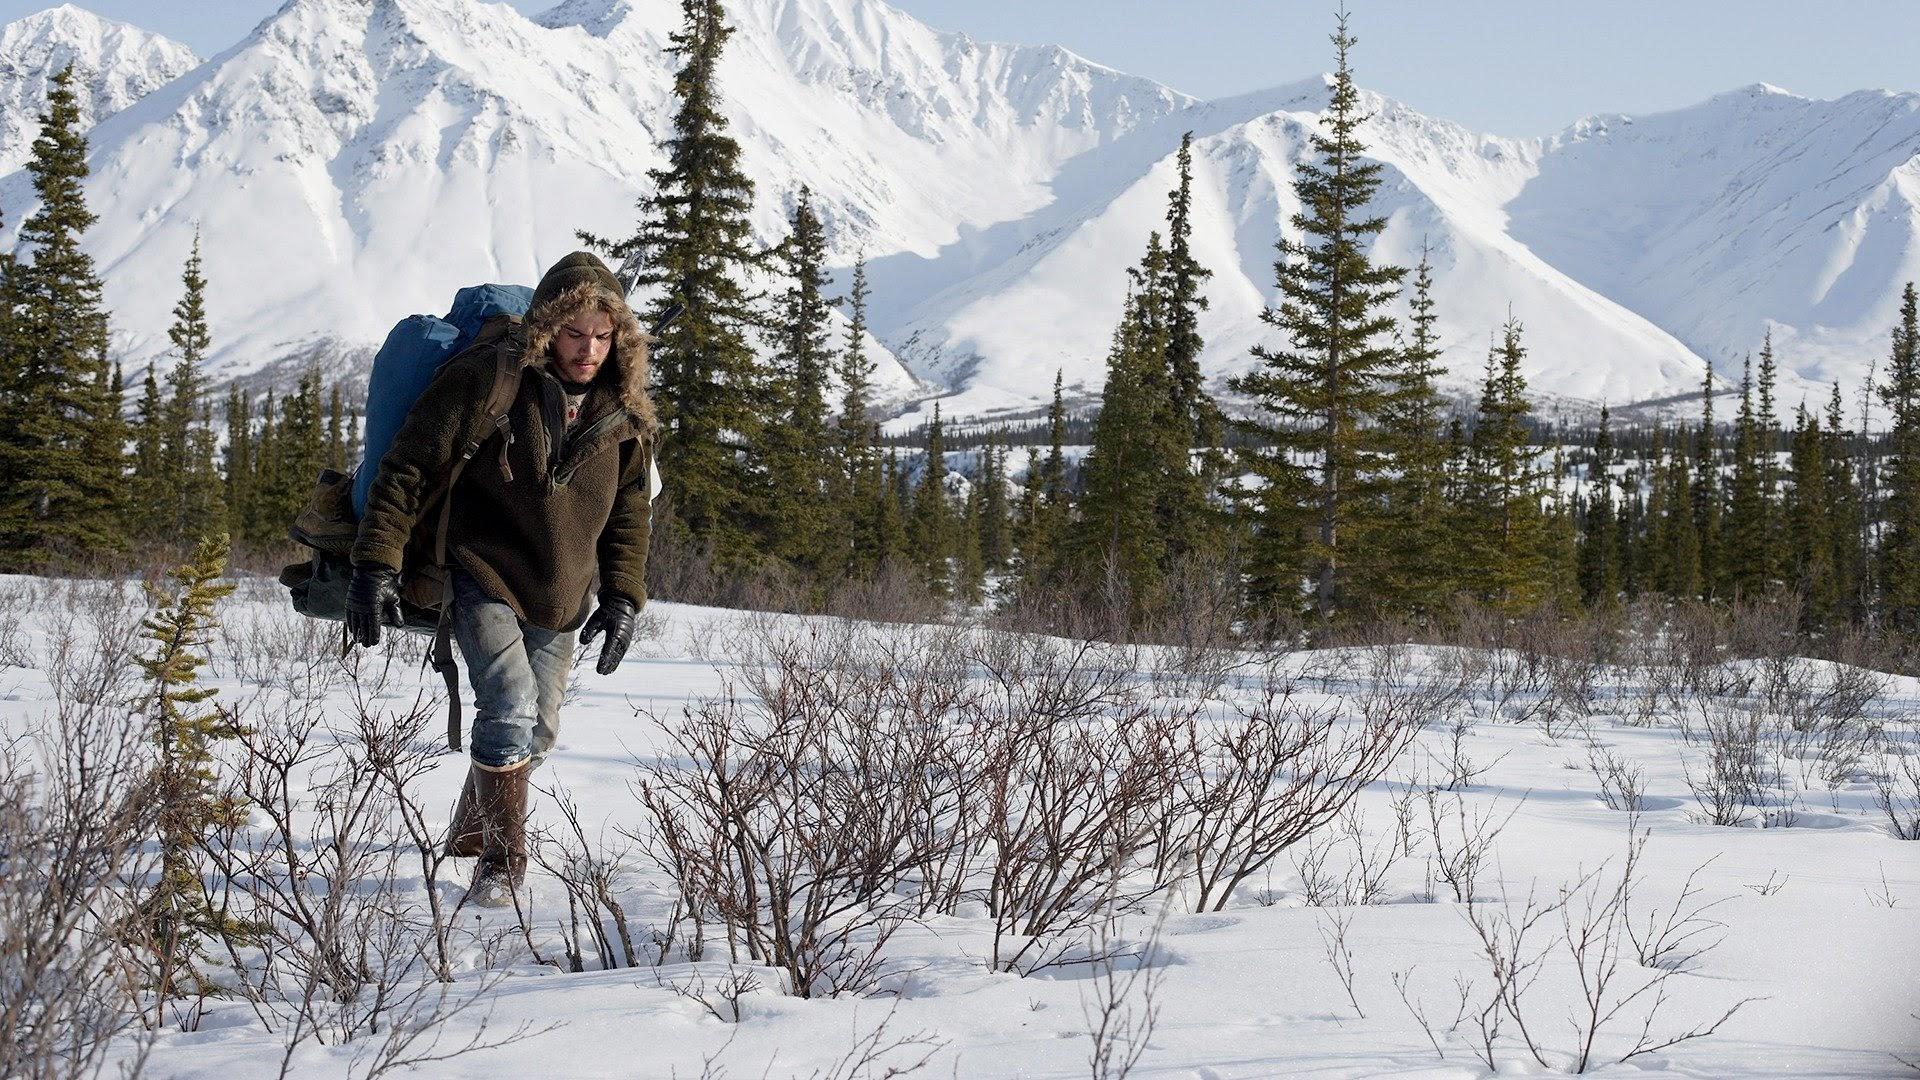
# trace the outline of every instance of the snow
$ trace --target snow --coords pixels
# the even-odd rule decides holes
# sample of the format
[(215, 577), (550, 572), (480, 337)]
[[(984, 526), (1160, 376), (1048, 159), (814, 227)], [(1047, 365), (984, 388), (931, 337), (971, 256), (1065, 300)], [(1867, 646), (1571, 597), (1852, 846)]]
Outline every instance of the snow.
[[(0, 220), (16, 230), (33, 200), (17, 161), (50, 58), (70, 50), (114, 73), (93, 134), (91, 202), (102, 218), (88, 240), (106, 279), (117, 349), (133, 372), (166, 349), (165, 331), (192, 227), (205, 230), (216, 377), (254, 372), (301, 354), (364, 355), (401, 314), (442, 310), (454, 289), (486, 277), (525, 282), (575, 245), (574, 230), (624, 235), (670, 122), (675, 4), (569, 0), (534, 18), (487, 0), (293, 0), (203, 67), (172, 44), (66, 6), (9, 25), (0, 58)], [(722, 103), (756, 188), (755, 233), (771, 243), (802, 185), (827, 224), (839, 279), (862, 253), (870, 258), (879, 397), (886, 406), (942, 394), (949, 417), (1011, 415), (1046, 402), (1056, 369), (1085, 397), (1097, 393), (1125, 275), (1163, 218), (1180, 133), (1196, 133), (1195, 253), (1212, 269), (1203, 366), (1217, 390), (1271, 334), (1258, 315), (1273, 298), (1273, 246), (1295, 209), (1289, 180), (1327, 98), (1325, 76), (1209, 103), (1053, 48), (984, 43), (931, 29), (879, 0), (739, 0), (721, 74)], [(1850, 397), (1884, 349), (1903, 283), (1920, 277), (1920, 94), (1865, 90), (1827, 102), (1756, 83), (1665, 114), (1589, 117), (1545, 138), (1484, 136), (1370, 92), (1363, 138), (1385, 168), (1377, 209), (1390, 219), (1374, 255), (1406, 266), (1431, 247), (1444, 365), (1456, 389), (1477, 378), (1488, 333), (1512, 312), (1528, 329), (1527, 379), (1539, 398), (1613, 404), (1696, 392), (1708, 364), (1725, 378), (1771, 329), (1787, 407), (1839, 380)]]
[(0, 176), (16, 171), (28, 160), (52, 77), (69, 64), (75, 66), (77, 100), (87, 128), (200, 64), (198, 59), (186, 45), (120, 21), (103, 18), (71, 4), (62, 4), (0, 26)]
[[(1677, 1032), (1754, 997), (1718, 1034), (1602, 1071), (1600, 1075), (1863, 1077), (1890, 1075), (1920, 1047), (1920, 845), (1890, 838), (1862, 773), (1800, 788), (1801, 813), (1792, 827), (1718, 827), (1701, 823), (1686, 777), (1701, 761), (1665, 716), (1646, 726), (1631, 725), (1632, 674), (1608, 671), (1591, 724), (1592, 744), (1644, 772), (1646, 842), (1639, 896), (1670, 904), (1691, 872), (1723, 942), (1672, 979), (1660, 1026)], [(562, 1021), (564, 1026), (511, 1046), (422, 1068), (420, 1076), (697, 1077), (708, 1059), (731, 1075), (805, 1076), (827, 1067), (884, 1020), (893, 1036), (922, 1033), (944, 1040), (925, 1075), (1036, 1078), (1086, 1075), (1089, 970), (1074, 965), (1027, 977), (989, 971), (983, 961), (990, 921), (964, 914), (908, 924), (890, 943), (892, 997), (800, 1001), (763, 989), (744, 998), (744, 1020), (727, 1024), (666, 987), (723, 975), (719, 961), (563, 974), (509, 947), (498, 988), (448, 1027), (449, 1046), (473, 1033), (484, 1015), (489, 1033)], [(1427, 878), (1422, 825), (1412, 854), (1390, 868), (1375, 903), (1318, 908), (1303, 903), (1302, 844), (1217, 913), (1191, 914), (1176, 903), (1159, 936), (1159, 1019), (1136, 1076), (1217, 1078), (1405, 1076), (1463, 1078), (1487, 1075), (1459, 1039), (1438, 1059), (1393, 988), (1397, 972), (1442, 1025), (1453, 1012), (1454, 976), (1482, 977), (1464, 906)], [(643, 821), (632, 791), (637, 765), (665, 749), (655, 721), (739, 684), (742, 672), (727, 643), (798, 620), (654, 602), (646, 635), (611, 678), (578, 664), (558, 748), (537, 783), (578, 800), (589, 835)], [(1456, 793), (1466, 812), (1510, 816), (1476, 890), (1482, 910), (1556, 888), (1603, 864), (1614, 874), (1627, 848), (1630, 816), (1602, 804), (1584, 738), (1569, 729), (1550, 737), (1478, 694), (1467, 707), (1464, 754), (1483, 771)], [(210, 679), (225, 702), (260, 701), (278, 671), (300, 668), (306, 625), (288, 611), (273, 582), (251, 578), (227, 605)], [(214, 999), (200, 1031), (160, 1031), (148, 1069), (158, 1076), (239, 1080), (278, 1074), (281, 1048), (240, 1001)], [(47, 673), (29, 663), (52, 611), (93, 611), (61, 586), (6, 578), (10, 612), (37, 595), (46, 612), (7, 626), (0, 729), (29, 730), (50, 706)], [(1365, 849), (1335, 842), (1328, 860), (1337, 875), (1361, 849), (1378, 853), (1395, 838), (1393, 803), (1417, 777), (1435, 778), (1449, 754), (1446, 731), (1436, 727), (1357, 803)], [(1375, 649), (1296, 653), (1285, 661), (1305, 702), (1363, 692), (1384, 657)], [(1561, 1016), (1575, 985), (1569, 961), (1550, 959), (1530, 999), (1549, 1047), (1569, 1046)], [(616, 886), (639, 932), (660, 922), (671, 899), (662, 875), (641, 867)], [(566, 902), (555, 882), (536, 871), (531, 882), (535, 943), (556, 953)], [(1911, 738), (1920, 680), (1893, 678), (1868, 715)], [(1321, 931), (1335, 915), (1349, 919), (1358, 1015), (1326, 958)], [(291, 1059), (295, 1076), (346, 1076), (362, 1048), (305, 1045)], [(402, 709), (438, 681), (412, 664), (409, 645), (380, 703)], [(426, 777), (427, 803), (445, 817), (465, 770), (459, 757), (446, 755)], [(1402, 657), (1403, 678), (1434, 678), (1473, 653), (1424, 647)], [(1141, 913), (1119, 929), (1125, 941), (1144, 942), (1153, 920)], [(472, 951), (461, 955), (459, 988), (471, 990), (480, 978)], [(1505, 1053), (1501, 1075), (1546, 1072)], [(1616, 1056), (1638, 1027), (1601, 1038)], [(293, 643), (278, 661), (263, 660), (263, 642)], [(485, 913), (481, 927), (511, 927), (511, 914)], [(234, 642), (256, 658), (243, 669), (227, 655)], [(345, 717), (345, 690), (334, 690), (328, 716)], [(534, 819), (553, 821), (552, 801), (538, 797)], [(1252, 691), (1230, 680), (1224, 698)], [(1844, 669), (1814, 664), (1816, 678)], [(333, 641), (325, 626), (306, 641)], [(420, 900), (417, 876), (404, 895)]]

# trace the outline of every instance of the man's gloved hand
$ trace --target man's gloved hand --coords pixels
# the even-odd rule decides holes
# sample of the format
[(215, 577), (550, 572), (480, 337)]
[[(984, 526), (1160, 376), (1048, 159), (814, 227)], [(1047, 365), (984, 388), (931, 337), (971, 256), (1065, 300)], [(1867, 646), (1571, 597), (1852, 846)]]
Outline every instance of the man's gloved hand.
[(637, 608), (630, 599), (616, 593), (605, 593), (600, 598), (599, 605), (584, 625), (581, 638), (582, 644), (589, 645), (603, 631), (607, 634), (596, 667), (598, 674), (607, 675), (615, 671), (630, 646), (637, 615)]
[(346, 605), (346, 623), (350, 638), (362, 646), (375, 646), (381, 641), (381, 624), (399, 627), (403, 625), (400, 595), (397, 586), (397, 571), (382, 565), (356, 565), (349, 583)]

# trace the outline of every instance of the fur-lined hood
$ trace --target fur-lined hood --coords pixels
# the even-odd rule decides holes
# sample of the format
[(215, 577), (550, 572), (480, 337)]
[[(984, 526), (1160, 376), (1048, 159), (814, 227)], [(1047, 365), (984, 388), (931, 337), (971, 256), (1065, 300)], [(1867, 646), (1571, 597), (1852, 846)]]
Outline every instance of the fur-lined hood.
[(604, 366), (596, 381), (612, 379), (623, 407), (637, 419), (643, 432), (650, 437), (658, 430), (657, 416), (647, 388), (650, 376), (649, 347), (656, 339), (642, 329), (637, 318), (621, 297), (595, 280), (582, 280), (533, 306), (523, 320), (525, 346), (522, 355), (523, 367), (545, 366), (549, 359), (549, 347), (560, 328), (577, 315), (598, 307), (611, 313), (614, 320), (614, 342)]

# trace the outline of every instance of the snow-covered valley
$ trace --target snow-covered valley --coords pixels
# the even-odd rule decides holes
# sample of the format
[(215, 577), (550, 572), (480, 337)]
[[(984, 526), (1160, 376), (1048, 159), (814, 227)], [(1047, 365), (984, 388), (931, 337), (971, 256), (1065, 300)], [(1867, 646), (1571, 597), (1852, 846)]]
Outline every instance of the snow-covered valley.
[[(1653, 642), (1625, 640), (1605, 665), (1559, 639), (1553, 652), (1380, 647), (1260, 655), (1111, 649), (953, 629), (810, 620), (655, 603), (644, 638), (611, 678), (578, 665), (556, 752), (538, 775), (534, 821), (544, 831), (520, 932), (514, 914), (458, 909), (467, 862), (424, 864), (388, 797), (357, 820), (352, 934), (395, 933), (411, 987), (430, 965), (430, 899), (441, 902), (451, 984), (423, 1003), (389, 990), (391, 1014), (343, 1041), (339, 1029), (368, 1003), (308, 1003), (265, 993), (259, 953), (214, 951), (203, 967), (222, 990), (153, 1034), (148, 1075), (181, 1077), (370, 1076), (394, 1038), (442, 1008), (442, 1021), (403, 1049), (425, 1057), (512, 1038), (510, 1044), (420, 1065), (420, 1076), (879, 1076), (925, 1059), (923, 1076), (1085, 1077), (1104, 1000), (1116, 1001), (1107, 1049), (1140, 1054), (1131, 1075), (1202, 1078), (1531, 1075), (1571, 1070), (1582, 1044), (1583, 993), (1607, 964), (1600, 1005), (1625, 1004), (1592, 1041), (1591, 1069), (1602, 1075), (1869, 1077), (1897, 1075), (1920, 1051), (1920, 842), (1894, 839), (1880, 791), (1909, 819), (1918, 813), (1920, 680), (1783, 657), (1693, 665)], [(1198, 831), (1166, 850), (1129, 841), (1114, 893), (1084, 892), (1067, 913), (1102, 895), (1126, 898), (1117, 919), (1061, 917), (1032, 939), (1001, 927), (990, 910), (1008, 849), (984, 842), (961, 871), (915, 863), (824, 927), (849, 926), (848, 954), (873, 960), (851, 993), (795, 998), (787, 971), (730, 954), (721, 923), (689, 924), (643, 794), (698, 771), (701, 755), (669, 735), (732, 699), (746, 731), (847, 689), (935, 684), (997, 705), (978, 713), (953, 698), (928, 713), (957, 748), (992, 743), (981, 717), (1046, 716), (1095, 740), (1153, 717), (1191, 717), (1200, 743), (1283, 708), (1328, 718), (1334, 743), (1411, 717), (1423, 725), (1349, 807), (1238, 881), (1201, 898), (1211, 843)], [(285, 810), (317, 904), (368, 729), (396, 734), (406, 793), (430, 832), (443, 829), (465, 762), (442, 751), (436, 677), (418, 668), (415, 643), (342, 664), (333, 630), (290, 614), (273, 581), (249, 578), (222, 606), (206, 678), (259, 746), (294, 763), (286, 795), (257, 803), (223, 849), (273, 850)], [(98, 657), (115, 655), (143, 605), (121, 587), (8, 578), (0, 592), (0, 726), (29, 745), (62, 715), (125, 725), (126, 713), (79, 691)], [(1529, 901), (1545, 913), (1517, 942), (1526, 982), (1515, 994), (1527, 1031), (1505, 1019), (1484, 1065), (1476, 1016), (1495, 990), (1480, 927), (1497, 943), (1523, 922)], [(1735, 825), (1711, 825), (1714, 760), (1740, 747), (1715, 733), (1753, 718), (1760, 770)], [(1014, 798), (1014, 817), (1077, 826), (1126, 801), (1138, 777), (1110, 759), (1086, 802), (1045, 806)], [(1629, 1051), (1707, 1027), (1745, 1000), (1712, 1034), (1615, 1062)], [(923, 906), (928, 881), (959, 886), (952, 903)], [(1637, 835), (1641, 845), (1625, 892), (1619, 882)], [(798, 860), (802, 829), (777, 850)], [(794, 665), (767, 682), (766, 661)], [(1047, 855), (1071, 866), (1069, 842)]]

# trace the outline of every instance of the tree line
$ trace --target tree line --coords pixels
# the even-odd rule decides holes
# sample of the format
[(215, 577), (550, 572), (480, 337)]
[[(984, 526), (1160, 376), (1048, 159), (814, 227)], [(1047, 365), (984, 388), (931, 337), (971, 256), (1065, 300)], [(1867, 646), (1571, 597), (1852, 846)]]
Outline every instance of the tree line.
[[(832, 296), (828, 227), (804, 187), (787, 207), (787, 236), (770, 247), (753, 240), (754, 191), (719, 105), (716, 70), (731, 31), (719, 0), (682, 0), (671, 132), (630, 236), (579, 236), (635, 273), (642, 315), (684, 305), (653, 348), (664, 494), (655, 511), (658, 565), (697, 563), (717, 577), (779, 576), (807, 603), (845, 582), (903, 573), (935, 596), (972, 604), (1064, 596), (1098, 598), (1143, 632), (1201, 588), (1228, 582), (1241, 617), (1315, 622), (1443, 622), (1463, 599), (1505, 611), (1614, 605), (1644, 595), (1715, 599), (1798, 592), (1810, 622), (1920, 620), (1920, 346), (1911, 284), (1873, 393), (1888, 434), (1849, 425), (1836, 388), (1825, 410), (1781, 418), (1771, 338), (1742, 384), (1736, 416), (1720, 421), (1707, 373), (1699, 422), (1616, 427), (1607, 409), (1594, 429), (1555, 432), (1530, 411), (1525, 326), (1516, 315), (1494, 330), (1476, 400), (1464, 408), (1443, 396), (1431, 259), (1395, 267), (1368, 254), (1386, 219), (1368, 209), (1382, 180), (1359, 135), (1366, 118), (1349, 63), (1355, 40), (1341, 18), (1330, 102), (1293, 182), (1299, 208), (1276, 248), (1272, 346), (1254, 348), (1252, 369), (1227, 383), (1234, 409), (1213, 398), (1199, 368), (1207, 270), (1192, 253), (1193, 137), (1182, 139), (1163, 221), (1128, 274), (1097, 412), (1070, 416), (1059, 384), (1038, 428), (948, 424), (937, 405), (918, 430), (884, 437), (876, 424), (865, 259), (855, 262), (846, 296)], [(187, 543), (216, 522), (249, 549), (277, 545), (320, 467), (348, 468), (359, 457), (357, 410), (312, 370), (285, 396), (227, 391), (222, 440), (199, 365), (209, 348), (198, 240), (186, 257), (168, 372), (151, 366), (129, 417), (108, 351), (100, 284), (78, 240), (93, 221), (80, 192), (86, 153), (68, 73), (55, 80), (29, 169), (42, 202), (1, 264), (0, 558), (15, 569), (152, 540)]]

